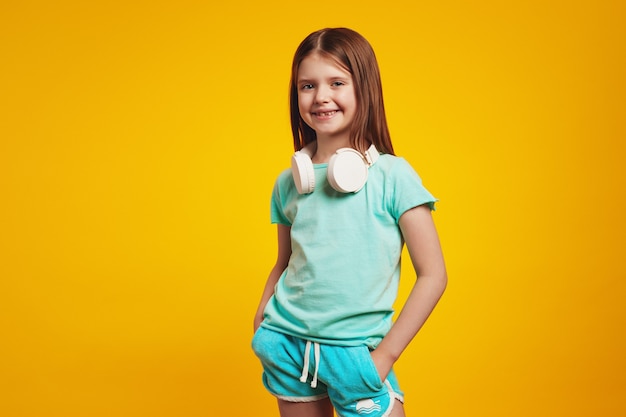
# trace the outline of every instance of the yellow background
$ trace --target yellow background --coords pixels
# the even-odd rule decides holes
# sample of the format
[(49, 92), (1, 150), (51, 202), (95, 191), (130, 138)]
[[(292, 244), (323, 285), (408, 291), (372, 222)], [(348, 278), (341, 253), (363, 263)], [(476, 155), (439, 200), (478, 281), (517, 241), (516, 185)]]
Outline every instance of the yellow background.
[[(298, 43), (311, 31), (328, 26), (348, 26), (364, 34), (374, 46), (380, 62), (389, 121), (396, 151), (415, 166), (429, 189), (440, 199), (436, 216), (449, 271), (450, 285), (439, 307), (396, 366), (407, 396), (406, 412), (411, 416), (617, 416), (626, 414), (625, 210), (626, 14), (621, 1), (485, 1), (398, 2), (184, 1), (36, 1), (2, 2), (0, 14), (0, 414), (9, 417), (115, 417), (276, 416), (274, 401), (260, 384), (260, 366), (249, 348), (253, 313), (275, 255), (275, 228), (269, 224), (269, 195), (275, 176), (287, 166), (292, 151), (287, 109), (287, 89), (291, 57)], [(401, 296), (405, 297), (414, 276), (406, 261)]]

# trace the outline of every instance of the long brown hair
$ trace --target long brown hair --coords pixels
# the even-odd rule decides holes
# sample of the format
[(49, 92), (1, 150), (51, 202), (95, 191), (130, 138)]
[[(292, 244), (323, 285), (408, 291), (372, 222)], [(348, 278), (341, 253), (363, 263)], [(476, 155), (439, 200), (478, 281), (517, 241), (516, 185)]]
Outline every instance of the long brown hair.
[(367, 40), (355, 31), (345, 28), (326, 28), (312, 33), (303, 40), (295, 52), (292, 67), (290, 87), (290, 109), (291, 125), (295, 151), (299, 150), (316, 139), (316, 132), (305, 123), (299, 113), (297, 79), (300, 64), (302, 60), (311, 54), (316, 53), (335, 61), (352, 75), (356, 93), (357, 108), (353, 124), (350, 133), (350, 140), (351, 146), (360, 151), (366, 150), (371, 141), (381, 153), (394, 154), (385, 114), (379, 67), (373, 49)]

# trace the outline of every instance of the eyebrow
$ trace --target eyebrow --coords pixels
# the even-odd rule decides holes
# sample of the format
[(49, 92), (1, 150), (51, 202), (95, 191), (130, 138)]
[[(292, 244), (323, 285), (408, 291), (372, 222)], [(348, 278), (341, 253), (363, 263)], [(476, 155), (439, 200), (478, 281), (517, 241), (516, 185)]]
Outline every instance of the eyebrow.
[[(350, 79), (350, 77), (331, 77), (326, 80), (327, 81), (336, 81), (334, 80), (349, 81)], [(301, 78), (303, 79), (298, 79), (297, 82), (298, 84), (303, 83), (314, 83), (317, 81), (311, 79)]]

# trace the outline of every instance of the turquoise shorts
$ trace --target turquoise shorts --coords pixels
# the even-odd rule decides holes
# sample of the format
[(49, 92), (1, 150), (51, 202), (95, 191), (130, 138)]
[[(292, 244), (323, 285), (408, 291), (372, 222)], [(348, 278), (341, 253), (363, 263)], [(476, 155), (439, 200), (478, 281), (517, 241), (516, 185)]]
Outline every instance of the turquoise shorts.
[(346, 347), (317, 343), (280, 333), (262, 327), (255, 333), (251, 346), (263, 365), (263, 382), (268, 391), (278, 398), (290, 402), (307, 402), (316, 401), (328, 397), (340, 417), (364, 416), (373, 417), (381, 417), (388, 416), (397, 400), (403, 402), (403, 394), (392, 369), (385, 381), (381, 381), (379, 375), (367, 346)]

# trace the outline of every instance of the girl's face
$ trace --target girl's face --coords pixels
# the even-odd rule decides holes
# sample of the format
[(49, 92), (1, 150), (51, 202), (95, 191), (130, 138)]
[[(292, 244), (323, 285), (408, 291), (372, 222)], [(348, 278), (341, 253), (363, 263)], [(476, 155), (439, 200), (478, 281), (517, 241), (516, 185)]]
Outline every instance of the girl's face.
[(334, 140), (340, 146), (349, 146), (349, 138), (350, 128), (355, 117), (357, 106), (355, 91), (351, 74), (332, 60), (314, 53), (308, 56), (301, 61), (298, 72), (297, 80), (299, 113), (308, 126), (315, 130), (318, 140)]

